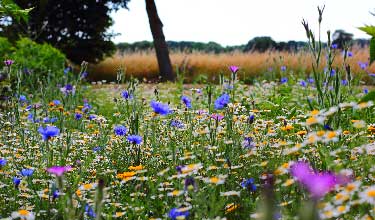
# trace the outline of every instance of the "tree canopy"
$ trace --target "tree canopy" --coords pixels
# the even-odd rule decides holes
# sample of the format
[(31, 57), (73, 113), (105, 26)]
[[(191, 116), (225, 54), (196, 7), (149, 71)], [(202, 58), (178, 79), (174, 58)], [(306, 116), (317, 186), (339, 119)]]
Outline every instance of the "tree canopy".
[(15, 40), (22, 36), (29, 37), (35, 41), (40, 43), (47, 42), (64, 52), (69, 59), (75, 63), (79, 63), (84, 60), (90, 62), (97, 62), (101, 60), (106, 56), (112, 54), (116, 48), (111, 39), (116, 34), (108, 32), (109, 27), (114, 23), (109, 13), (122, 7), (127, 7), (128, 0), (27, 0), (13, 0), (21, 9), (34, 8), (30, 11), (28, 22), (14, 22), (10, 19), (6, 19), (1, 22), (1, 30), (0, 34), (7, 37), (11, 40)]

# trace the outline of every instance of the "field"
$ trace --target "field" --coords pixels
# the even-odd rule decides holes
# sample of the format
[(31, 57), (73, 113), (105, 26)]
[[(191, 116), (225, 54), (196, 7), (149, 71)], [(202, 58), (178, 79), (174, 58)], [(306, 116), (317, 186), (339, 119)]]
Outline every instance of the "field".
[[(219, 84), (185, 84), (181, 83), (145, 84), (131, 78), (123, 84), (101, 85), (90, 85), (78, 74), (67, 71), (64, 76), (42, 84), (41, 94), (17, 87), (20, 95), (13, 99), (8, 100), (1, 115), (0, 156), (0, 218), (9, 219), (250, 219), (373, 219), (375, 199), (374, 170), (374, 95), (370, 87), (360, 87), (358, 74), (348, 80), (342, 70), (334, 73), (322, 73), (318, 78), (301, 78), (288, 69), (282, 71), (282, 78), (275, 81), (256, 81), (251, 87), (238, 80), (244, 70), (231, 66), (225, 73)], [(322, 87), (316, 82), (323, 76), (328, 82)]]
[[(189, 53), (179, 52), (171, 52), (171, 58), (172, 64), (179, 72), (184, 74), (185, 83), (208, 81), (217, 81), (217, 76), (221, 73), (226, 73), (227, 66), (236, 65), (241, 67), (241, 74), (239, 78), (248, 83), (252, 82), (254, 78), (275, 79), (272, 73), (280, 77), (280, 68), (285, 65), (288, 70), (300, 75), (307, 75), (311, 74), (311, 64), (313, 60), (310, 53), (307, 51), (302, 50), (298, 52), (286, 52), (270, 51), (263, 53), (256, 52), (246, 53), (239, 52), (231, 53), (222, 53), (218, 54), (198, 52)], [(112, 81), (116, 81), (116, 73), (120, 67), (124, 68), (128, 76), (136, 77), (140, 79), (144, 78), (152, 81), (158, 78), (158, 66), (154, 51), (140, 51), (138, 52), (118, 53), (112, 57), (107, 59), (96, 65), (91, 65), (89, 69), (91, 79), (95, 81), (103, 80)], [(359, 74), (375, 72), (375, 65), (367, 66), (362, 65), (368, 63), (369, 49), (355, 46), (351, 49), (353, 56), (348, 61), (354, 72)], [(338, 49), (336, 56), (335, 67), (341, 67), (343, 60), (342, 53)], [(320, 69), (323, 70), (325, 66), (326, 60), (322, 58)], [(368, 78), (363, 79), (369, 83), (372, 81)]]

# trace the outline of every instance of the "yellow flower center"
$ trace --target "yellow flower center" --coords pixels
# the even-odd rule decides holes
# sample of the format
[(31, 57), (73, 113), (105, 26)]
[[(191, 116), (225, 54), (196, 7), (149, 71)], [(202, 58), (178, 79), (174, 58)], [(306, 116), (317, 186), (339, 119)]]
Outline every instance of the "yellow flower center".
[(19, 210), (18, 213), (23, 216), (27, 216), (29, 213), (29, 211), (25, 210)]
[(370, 197), (375, 197), (375, 190), (371, 190), (367, 192), (367, 195)]

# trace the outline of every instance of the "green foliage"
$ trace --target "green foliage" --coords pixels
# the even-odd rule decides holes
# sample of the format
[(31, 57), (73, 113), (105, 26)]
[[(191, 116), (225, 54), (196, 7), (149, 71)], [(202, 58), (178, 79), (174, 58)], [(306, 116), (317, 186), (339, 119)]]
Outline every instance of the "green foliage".
[(8, 40), (7, 38), (1, 37), (0, 38), (0, 56), (3, 60), (7, 59), (12, 51), (12, 45)]
[(274, 48), (277, 45), (275, 41), (270, 37), (264, 36), (266, 37), (256, 37), (249, 41), (247, 45), (245, 47), (244, 51), (249, 51), (253, 50), (261, 52), (265, 52), (266, 50)]
[(371, 36), (375, 36), (375, 26), (365, 25), (367, 26), (359, 27), (358, 29), (362, 30), (362, 31)]
[(2, 0), (0, 6), (0, 17), (10, 16), (20, 22), (20, 20), (27, 21), (28, 21), (28, 15), (32, 8), (24, 9), (22, 9), (16, 4), (11, 0)]
[(363, 97), (360, 101), (361, 102), (366, 102), (371, 101), (375, 102), (375, 90), (374, 90), (372, 91), (371, 91)]
[(72, 0), (51, 0), (47, 1), (33, 0), (13, 0), (18, 6), (23, 9), (34, 7), (30, 12), (28, 22), (11, 22), (11, 24), (4, 22), (0, 24), (2, 30), (0, 34), (11, 39), (17, 39), (20, 37), (28, 37), (39, 43), (47, 42), (59, 49), (73, 62), (79, 64), (84, 60), (90, 62), (97, 62), (105, 58), (105, 56), (113, 54), (115, 47), (111, 39), (115, 34), (107, 32), (113, 23), (110, 13), (120, 7), (126, 7), (127, 0), (114, 0), (98, 1), (86, 0), (82, 1)]
[(11, 59), (15, 60), (16, 64), (23, 69), (26, 68), (31, 71), (40, 76), (41, 74), (45, 75), (49, 71), (55, 73), (60, 72), (64, 68), (65, 56), (57, 49), (48, 44), (38, 44), (27, 38), (21, 38), (16, 44), (14, 51), (11, 55)]

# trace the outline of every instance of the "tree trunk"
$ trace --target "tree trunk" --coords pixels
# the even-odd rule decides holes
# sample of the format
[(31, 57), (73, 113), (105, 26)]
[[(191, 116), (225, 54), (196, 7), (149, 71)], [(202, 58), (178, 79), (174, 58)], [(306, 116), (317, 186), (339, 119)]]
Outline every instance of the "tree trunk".
[(146, 8), (149, 20), (151, 32), (152, 32), (154, 46), (156, 53), (158, 62), (159, 70), (162, 81), (175, 81), (176, 77), (173, 71), (169, 55), (168, 47), (166, 43), (164, 34), (162, 29), (163, 25), (158, 15), (156, 7), (154, 0), (146, 0)]

